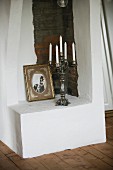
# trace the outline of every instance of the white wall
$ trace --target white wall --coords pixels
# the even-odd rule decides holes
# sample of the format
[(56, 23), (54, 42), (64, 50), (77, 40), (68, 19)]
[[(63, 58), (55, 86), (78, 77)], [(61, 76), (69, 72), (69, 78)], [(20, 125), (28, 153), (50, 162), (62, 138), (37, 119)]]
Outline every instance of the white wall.
[(107, 22), (107, 26), (109, 38), (110, 43), (111, 53), (112, 57), (111, 55), (112, 58), (111, 60), (112, 62), (112, 66), (113, 64), (113, 0), (103, 0), (104, 4), (106, 20)]
[(6, 76), (5, 71), (6, 71), (5, 67), (6, 63), (7, 47), (7, 36), (8, 32), (9, 18), (10, 4), (10, 0), (0, 0), (0, 139), (2, 138), (3, 134), (3, 121), (5, 116), (4, 113), (6, 110), (6, 101), (7, 103), (6, 94)]
[(74, 0), (73, 3), (73, 7), (74, 25), (74, 33), (76, 45), (77, 54), (78, 70), (79, 77), (78, 80), (78, 88), (80, 96), (87, 96), (90, 100), (91, 102), (92, 98), (92, 70), (91, 53), (91, 49), (90, 32), (90, 4), (89, 0), (84, 0), (86, 1), (81, 0), (81, 1)]
[(35, 64), (36, 62), (36, 56), (34, 50), (34, 28), (32, 22), (33, 22), (32, 7), (32, 1), (30, 0), (24, 0), (23, 3), (22, 15), (21, 26), (20, 39), (18, 59), (18, 101), (26, 100), (25, 89), (24, 81), (23, 70), (23, 65)]
[[(21, 22), (22, 14), (23, 0), (11, 0), (11, 4), (9, 18), (8, 34), (7, 43), (7, 47), (6, 64), (6, 78), (8, 82), (8, 84), (6, 84), (7, 88), (7, 104), (10, 105), (16, 103), (18, 103), (18, 81), (17, 83), (18, 76), (17, 72), (18, 66), (18, 58), (19, 46), (20, 40)], [(12, 88), (13, 90), (13, 91), (11, 90)]]
[[(35, 59), (35, 55), (33, 49), (33, 32), (32, 17), (33, 19), (31, 7), (32, 7), (32, 1), (30, 0), (17, 0), (4, 0), (0, 0), (0, 139), (2, 139), (5, 143), (11, 145), (9, 146), (13, 146), (12, 139), (15, 141), (16, 136), (13, 135), (14, 129), (16, 129), (12, 122), (14, 118), (9, 108), (7, 107), (13, 104), (17, 104), (19, 100), (25, 100), (25, 91), (23, 90), (24, 86), (23, 74), (23, 70), (22, 66), (25, 64), (29, 64), (34, 63)], [(22, 22), (21, 20), (22, 17)], [(20, 90), (21, 87), (21, 92)], [(11, 119), (12, 116), (12, 121)]]
[(111, 0), (103, 0), (102, 7), (101, 15), (102, 21), (102, 40), (103, 52), (102, 59), (103, 63), (103, 67), (104, 85), (104, 94), (105, 110), (113, 110), (113, 21), (112, 17), (113, 5), (113, 1)]
[[(23, 65), (34, 64), (35, 64), (36, 60), (36, 56), (34, 50), (34, 42), (33, 27), (32, 20), (33, 22), (32, 10), (31, 5), (32, 7), (32, 1), (30, 0), (24, 0), (23, 3), (23, 7), (20, 6), (20, 10), (16, 8), (12, 7), (13, 10), (11, 10), (9, 27), (8, 34), (7, 56), (7, 61), (6, 59), (7, 67), (7, 78), (9, 83), (7, 87), (7, 101), (8, 105), (16, 104), (20, 101), (26, 100), (25, 89), (23, 71)], [(89, 2), (90, 1), (86, 0), (83, 6), (83, 1), (77, 2), (78, 1), (73, 1), (74, 22), (75, 24), (75, 39), (77, 46), (77, 51), (78, 71), (79, 75), (78, 82), (78, 87), (80, 96), (87, 96), (90, 100), (91, 102), (92, 98), (92, 79), (91, 60), (91, 56), (90, 58), (91, 53), (90, 48), (91, 50), (90, 39), (90, 19)], [(13, 94), (12, 92), (9, 87), (10, 86), (13, 90)], [(19, 4), (19, 0), (18, 1), (14, 4)], [(21, 7), (22, 9), (22, 15), (21, 12)], [(79, 8), (76, 7), (79, 5)], [(16, 13), (17, 15), (14, 14)], [(78, 22), (81, 21), (83, 22)]]

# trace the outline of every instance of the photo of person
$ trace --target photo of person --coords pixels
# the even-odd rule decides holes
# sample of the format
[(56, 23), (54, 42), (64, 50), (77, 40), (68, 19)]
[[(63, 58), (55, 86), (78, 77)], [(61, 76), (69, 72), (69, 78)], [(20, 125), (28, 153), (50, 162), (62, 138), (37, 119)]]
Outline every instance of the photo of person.
[(39, 93), (43, 93), (44, 92), (46, 88), (46, 84), (45, 80), (44, 75), (40, 74), (34, 74), (32, 81), (32, 85), (34, 90), (35, 90), (35, 92)]

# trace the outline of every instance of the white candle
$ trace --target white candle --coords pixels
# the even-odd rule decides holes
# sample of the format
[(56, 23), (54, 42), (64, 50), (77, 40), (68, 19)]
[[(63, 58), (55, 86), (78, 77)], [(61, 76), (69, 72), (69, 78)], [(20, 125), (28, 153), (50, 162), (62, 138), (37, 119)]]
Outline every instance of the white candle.
[(50, 42), (49, 47), (49, 61), (52, 62), (52, 44)]
[(62, 36), (60, 36), (60, 53), (62, 53), (63, 52), (62, 47)]
[(67, 60), (67, 43), (65, 41), (64, 46), (64, 59)]
[(73, 61), (75, 61), (75, 45), (73, 41), (72, 46), (72, 51)]
[(59, 60), (58, 51), (58, 45), (56, 45), (56, 64), (59, 64)]

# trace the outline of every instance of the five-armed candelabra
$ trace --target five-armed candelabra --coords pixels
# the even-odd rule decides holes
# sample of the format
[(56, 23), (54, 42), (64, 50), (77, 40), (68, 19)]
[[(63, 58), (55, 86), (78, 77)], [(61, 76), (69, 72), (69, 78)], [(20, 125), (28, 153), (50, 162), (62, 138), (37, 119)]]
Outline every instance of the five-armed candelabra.
[[(62, 41), (62, 36), (60, 36), (60, 58), (58, 54), (59, 54), (58, 51), (58, 45), (56, 45), (56, 68), (58, 75), (59, 73), (60, 81), (60, 94), (61, 98), (57, 100), (56, 104), (57, 106), (59, 105), (66, 106), (71, 103), (67, 100), (69, 99), (66, 99), (65, 94), (66, 96), (66, 79), (69, 69), (67, 58), (67, 44), (65, 41), (64, 46), (64, 54), (63, 56)], [(75, 48), (75, 44), (73, 42), (72, 44), (72, 55), (73, 57), (72, 66), (76, 66)], [(49, 49), (49, 64), (51, 68), (52, 66), (52, 45), (50, 42)]]

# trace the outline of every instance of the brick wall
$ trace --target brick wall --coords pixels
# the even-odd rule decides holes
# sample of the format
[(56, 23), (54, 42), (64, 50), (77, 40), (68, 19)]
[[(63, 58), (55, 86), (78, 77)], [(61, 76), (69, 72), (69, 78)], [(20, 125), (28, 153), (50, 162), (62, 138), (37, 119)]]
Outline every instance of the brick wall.
[[(33, 4), (32, 8), (33, 14), (34, 34), (34, 48), (37, 56), (37, 60), (39, 64), (44, 64), (48, 63), (49, 49), (49, 43), (51, 42), (53, 47), (52, 52), (53, 56), (53, 63), (55, 63), (55, 45), (58, 44), (59, 46), (59, 36), (61, 35), (63, 38), (63, 44), (66, 40), (68, 47), (68, 59), (70, 63), (72, 60), (72, 54), (71, 45), (74, 40), (73, 20), (72, 5), (72, 0), (69, 0), (67, 7), (63, 8), (59, 7), (56, 0), (33, 0)], [(55, 72), (53, 72), (53, 76), (55, 88), (55, 92), (58, 93), (59, 93), (59, 80)], [(77, 86), (75, 86), (75, 90), (71, 88), (71, 83), (69, 83), (69, 93), (76, 96), (77, 92)], [(74, 90), (75, 91), (76, 88), (76, 94), (71, 92)], [(70, 77), (72, 77), (71, 74)]]

